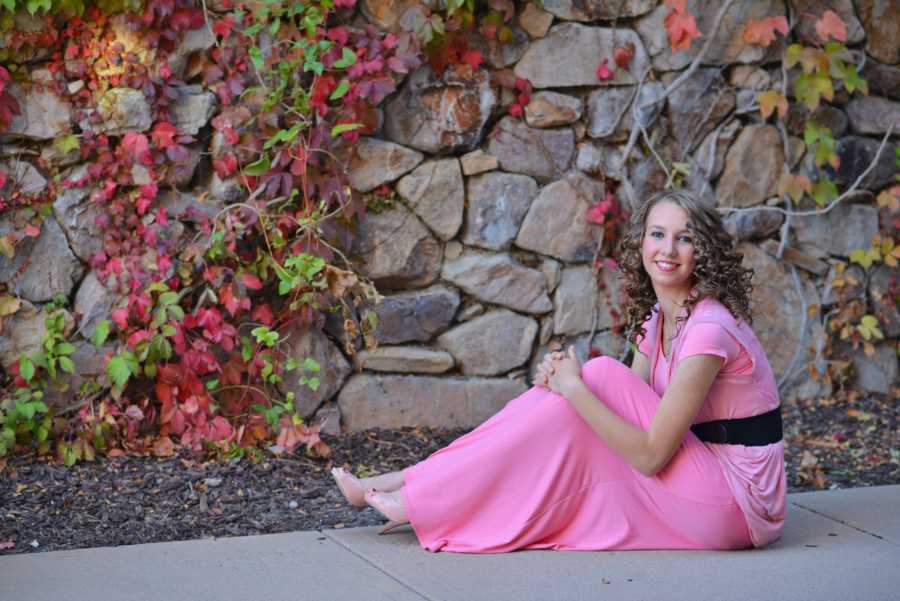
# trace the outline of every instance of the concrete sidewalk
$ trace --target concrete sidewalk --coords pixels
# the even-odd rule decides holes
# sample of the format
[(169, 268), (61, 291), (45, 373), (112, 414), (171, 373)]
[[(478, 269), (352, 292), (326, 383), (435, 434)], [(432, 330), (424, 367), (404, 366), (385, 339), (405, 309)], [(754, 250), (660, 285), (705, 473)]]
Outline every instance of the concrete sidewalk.
[(782, 540), (766, 549), (728, 552), (680, 551), (582, 552), (532, 551), (485, 555), (422, 551), (408, 525), (380, 537), (373, 528), (316, 531), (56, 552), (0, 557), (0, 601), (185, 601), (412, 600), (623, 600), (724, 601), (735, 600), (850, 600), (871, 601), (900, 599), (900, 485), (789, 495), (789, 512)]

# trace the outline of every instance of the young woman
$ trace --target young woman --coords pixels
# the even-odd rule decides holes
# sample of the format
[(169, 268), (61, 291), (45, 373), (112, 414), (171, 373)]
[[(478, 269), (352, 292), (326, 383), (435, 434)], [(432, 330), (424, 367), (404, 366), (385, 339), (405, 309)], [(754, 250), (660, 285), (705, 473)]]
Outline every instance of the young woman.
[(741, 260), (717, 213), (683, 191), (668, 191), (650, 198), (633, 217), (622, 242), (622, 263), (632, 341), (638, 345), (630, 368), (608, 357), (595, 358), (580, 366), (573, 347), (547, 355), (536, 372), (535, 385), (478, 427), (422, 461), (403, 470), (361, 480), (338, 467), (332, 472), (343, 494), (356, 507), (373, 506), (390, 520), (382, 533), (409, 521), (424, 550), (489, 553), (528, 549), (593, 550), (630, 549), (733, 549), (764, 546), (780, 537), (786, 508), (786, 484), (779, 400), (772, 370), (750, 325), (749, 302), (752, 271), (741, 267)]

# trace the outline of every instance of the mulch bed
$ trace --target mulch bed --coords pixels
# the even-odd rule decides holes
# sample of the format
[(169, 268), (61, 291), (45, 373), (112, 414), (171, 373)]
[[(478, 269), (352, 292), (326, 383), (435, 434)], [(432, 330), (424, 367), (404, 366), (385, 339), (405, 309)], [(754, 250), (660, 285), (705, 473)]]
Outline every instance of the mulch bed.
[[(379, 429), (323, 438), (333, 451), (329, 459), (311, 459), (300, 453), (255, 464), (247, 460), (203, 462), (183, 456), (164, 460), (136, 457), (104, 459), (70, 468), (31, 457), (12, 458), (0, 472), (0, 545), (13, 540), (15, 547), (0, 551), (0, 555), (92, 547), (293, 531), (381, 525), (385, 521), (373, 508), (357, 509), (346, 504), (328, 472), (333, 465), (343, 465), (362, 475), (398, 470), (421, 460), (461, 436), (466, 430), (434, 430), (407, 428), (395, 430)], [(783, 406), (787, 445), (789, 492), (900, 483), (900, 436), (897, 431), (900, 406), (895, 395), (848, 395), (841, 398), (788, 403)]]

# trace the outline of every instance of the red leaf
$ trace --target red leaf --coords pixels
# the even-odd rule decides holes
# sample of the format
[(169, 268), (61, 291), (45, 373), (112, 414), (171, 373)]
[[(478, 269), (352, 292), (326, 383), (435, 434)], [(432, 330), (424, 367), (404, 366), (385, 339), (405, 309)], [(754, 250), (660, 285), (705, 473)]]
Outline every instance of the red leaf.
[(25, 226), (24, 231), (25, 235), (29, 237), (37, 237), (40, 235), (41, 229), (30, 223)]
[(232, 285), (229, 283), (224, 286), (220, 289), (219, 296), (220, 301), (224, 307), (225, 307), (233, 318), (240, 307), (240, 303), (238, 298), (234, 296)]
[(847, 38), (846, 26), (842, 19), (832, 10), (827, 10), (820, 19), (816, 21), (815, 28), (817, 33), (824, 43), (830, 37), (841, 42), (846, 42)]
[(757, 44), (764, 47), (768, 47), (775, 39), (774, 31), (779, 31), (786, 36), (789, 30), (787, 21), (784, 16), (771, 16), (758, 20), (753, 20), (749, 21), (744, 30), (743, 39), (747, 44)]
[(175, 446), (172, 440), (167, 436), (163, 436), (156, 440), (153, 446), (153, 452), (158, 457), (168, 457), (174, 455)]
[(617, 66), (621, 69), (626, 69), (633, 57), (635, 51), (635, 47), (633, 43), (629, 42), (625, 47), (617, 47), (614, 52), (614, 60)]
[(137, 211), (139, 215), (144, 215), (151, 204), (153, 200), (144, 196), (139, 196), (135, 202)]
[(271, 309), (269, 303), (264, 303), (254, 306), (251, 312), (251, 318), (267, 326), (274, 324), (274, 317)]
[(483, 62), (483, 58), (481, 52), (474, 50), (469, 50), (464, 52), (460, 58), (460, 62), (469, 65), (473, 71), (477, 69)]
[(258, 290), (262, 288), (262, 283), (258, 277), (254, 274), (245, 272), (240, 275), (239, 279), (244, 285), (246, 287), (253, 290)]
[[(696, 21), (693, 14), (684, 10), (684, 1), (680, 2), (681, 7), (669, 12), (664, 21), (664, 25), (667, 31), (673, 54), (679, 50), (689, 50), (693, 39), (700, 37), (700, 33), (697, 28)], [(679, 3), (678, 1), (671, 3), (677, 7)]]
[(134, 349), (140, 342), (150, 339), (150, 335), (149, 331), (145, 330), (138, 330), (130, 335), (127, 340), (128, 344)]
[(513, 103), (508, 108), (508, 113), (512, 116), (520, 119), (523, 115), (523, 106), (517, 103)]
[(128, 324), (128, 309), (123, 307), (112, 310), (110, 314), (114, 322), (123, 330), (127, 328)]
[(170, 26), (176, 31), (185, 31), (200, 28), (204, 23), (204, 15), (202, 11), (198, 9), (181, 8), (173, 12), (169, 22)]
[(213, 166), (220, 179), (224, 179), (228, 177), (236, 171), (238, 162), (234, 154), (227, 154), (213, 161)]
[(0, 541), (0, 550), (6, 550), (15, 548), (16, 543), (14, 542), (16, 541)]
[(173, 124), (166, 122), (158, 122), (154, 128), (151, 135), (156, 146), (161, 149), (168, 148), (174, 144), (174, 137), (179, 133)]
[(230, 34), (235, 25), (235, 21), (231, 15), (228, 15), (214, 23), (212, 29), (215, 34), (223, 38), (227, 38)]
[(612, 79), (614, 75), (608, 67), (608, 59), (604, 59), (600, 65), (597, 69), (596, 74), (599, 81), (604, 81)]
[(142, 159), (149, 150), (149, 142), (146, 136), (140, 133), (132, 132), (127, 132), (123, 138), (121, 145), (126, 154), (126, 157), (130, 157), (134, 160), (143, 162)]

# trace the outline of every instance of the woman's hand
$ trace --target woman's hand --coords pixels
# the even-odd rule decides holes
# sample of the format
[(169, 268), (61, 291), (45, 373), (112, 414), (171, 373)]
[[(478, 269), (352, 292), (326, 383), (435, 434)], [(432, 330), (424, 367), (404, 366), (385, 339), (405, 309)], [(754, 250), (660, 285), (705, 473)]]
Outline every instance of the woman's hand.
[(579, 386), (583, 384), (581, 378), (581, 365), (576, 355), (574, 346), (570, 346), (567, 353), (559, 352), (552, 352), (547, 354), (537, 369), (535, 384), (552, 391), (565, 397)]

